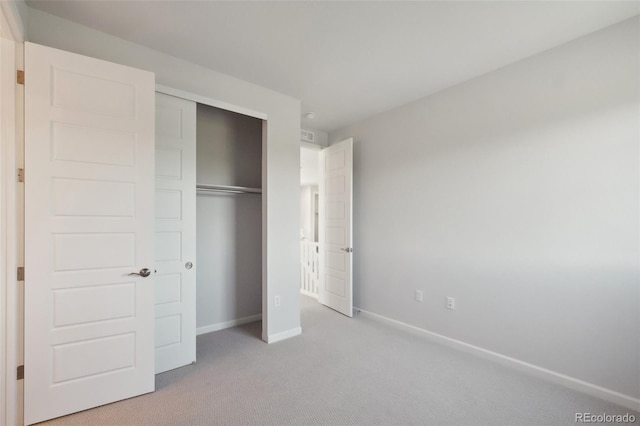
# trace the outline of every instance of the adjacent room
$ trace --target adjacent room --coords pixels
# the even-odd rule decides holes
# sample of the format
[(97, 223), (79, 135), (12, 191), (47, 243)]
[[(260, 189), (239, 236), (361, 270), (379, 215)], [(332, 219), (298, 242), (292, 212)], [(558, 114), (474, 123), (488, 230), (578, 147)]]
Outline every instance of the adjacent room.
[(1, 0), (0, 102), (0, 250), (0, 424), (191, 425), (504, 425), (637, 424), (640, 420), (640, 1), (161, 1)]

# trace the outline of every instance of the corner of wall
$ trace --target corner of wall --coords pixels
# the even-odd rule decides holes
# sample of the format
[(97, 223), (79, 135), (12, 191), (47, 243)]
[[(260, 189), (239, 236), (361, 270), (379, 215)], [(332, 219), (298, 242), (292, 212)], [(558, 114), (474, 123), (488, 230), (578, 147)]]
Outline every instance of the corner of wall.
[[(28, 6), (24, 0), (14, 0), (12, 1), (4, 1), (0, 2), (2, 13), (2, 19), (3, 27), (6, 23), (11, 34), (11, 39), (17, 42), (25, 42), (27, 34)], [(4, 28), (2, 28), (2, 36), (8, 38)]]

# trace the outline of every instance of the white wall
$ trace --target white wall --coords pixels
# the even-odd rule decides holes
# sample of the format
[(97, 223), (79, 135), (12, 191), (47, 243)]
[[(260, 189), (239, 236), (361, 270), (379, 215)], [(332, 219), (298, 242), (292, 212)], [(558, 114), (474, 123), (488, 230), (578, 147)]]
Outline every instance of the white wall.
[[(267, 295), (268, 306), (263, 306), (263, 311), (267, 316), (263, 326), (263, 338), (271, 340), (300, 332), (299, 301), (299, 166), (300, 104), (298, 100), (179, 59), (71, 22), (34, 9), (29, 9), (28, 40), (36, 43), (156, 72), (156, 83), (263, 113), (268, 114), (268, 123), (266, 127), (267, 143), (263, 148), (265, 154), (263, 166), (263, 210), (266, 252), (264, 270), (266, 287), (262, 292)], [(281, 296), (281, 306), (276, 308), (273, 302), (276, 295)]]
[(319, 185), (319, 157), (320, 147), (306, 143), (301, 143), (300, 154), (300, 158), (301, 162), (300, 167), (300, 186), (313, 185)]
[[(357, 307), (600, 386), (636, 399), (640, 397), (640, 371), (639, 134), (639, 19), (633, 19), (330, 134), (330, 142), (355, 137), (354, 169), (354, 298)], [(457, 297), (457, 310), (445, 310), (445, 296)], [(414, 302), (414, 289), (424, 290), (423, 303)]]
[[(257, 194), (235, 194), (216, 192), (197, 193), (197, 264), (197, 316), (196, 325), (200, 333), (218, 329), (221, 324), (256, 316), (262, 312), (262, 266), (261, 196)], [(262, 120), (200, 104), (197, 108), (197, 184), (242, 186), (256, 188), (261, 188), (262, 138)]]

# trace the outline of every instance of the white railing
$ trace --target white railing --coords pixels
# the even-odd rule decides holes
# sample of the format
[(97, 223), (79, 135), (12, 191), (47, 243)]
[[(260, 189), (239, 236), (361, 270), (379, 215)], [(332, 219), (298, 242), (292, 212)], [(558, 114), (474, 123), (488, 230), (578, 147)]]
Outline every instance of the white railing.
[(319, 256), (318, 247), (318, 243), (303, 240), (301, 243), (301, 293), (314, 297), (318, 296), (319, 275), (318, 260)]

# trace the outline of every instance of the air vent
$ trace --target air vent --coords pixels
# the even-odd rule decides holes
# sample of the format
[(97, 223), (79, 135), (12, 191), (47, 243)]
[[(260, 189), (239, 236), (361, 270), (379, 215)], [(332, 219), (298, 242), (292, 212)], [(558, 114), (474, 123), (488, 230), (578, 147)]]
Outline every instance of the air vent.
[(306, 142), (310, 142), (313, 143), (315, 140), (315, 135), (313, 132), (305, 130), (301, 130), (301, 140)]

